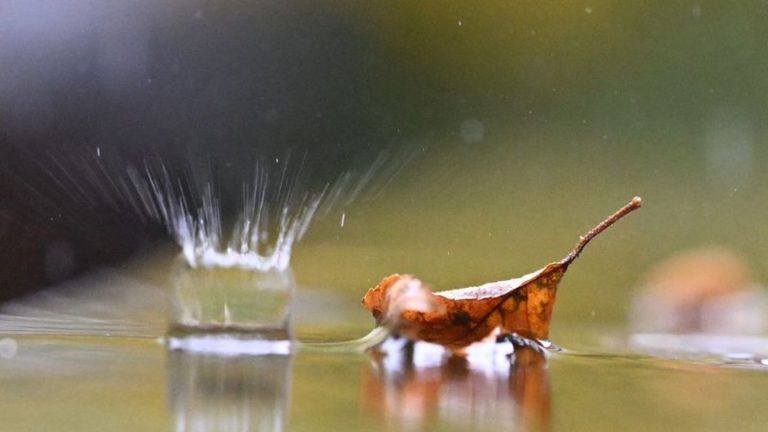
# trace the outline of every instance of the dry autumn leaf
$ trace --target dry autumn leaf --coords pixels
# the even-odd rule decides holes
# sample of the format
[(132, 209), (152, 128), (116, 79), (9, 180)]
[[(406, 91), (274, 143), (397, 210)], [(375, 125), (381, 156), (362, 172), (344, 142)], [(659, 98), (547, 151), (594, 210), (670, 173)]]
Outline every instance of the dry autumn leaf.
[(473, 287), (437, 292), (433, 292), (418, 279), (410, 275), (394, 274), (383, 279), (376, 287), (369, 289), (362, 301), (365, 308), (371, 311), (379, 326), (386, 326), (410, 339), (437, 343), (456, 350), (495, 334), (508, 334), (515, 333), (526, 338), (542, 340), (547, 339), (558, 284), (569, 266), (594, 237), (627, 214), (641, 206), (641, 198), (635, 197), (627, 204), (582, 236), (572, 251), (562, 260), (548, 264), (543, 268), (522, 277)]

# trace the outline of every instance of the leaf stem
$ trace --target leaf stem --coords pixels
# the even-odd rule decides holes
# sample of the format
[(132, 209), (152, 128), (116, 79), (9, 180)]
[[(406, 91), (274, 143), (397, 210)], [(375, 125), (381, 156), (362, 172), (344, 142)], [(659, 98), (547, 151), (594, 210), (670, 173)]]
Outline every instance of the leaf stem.
[(616, 222), (631, 212), (641, 207), (642, 199), (638, 196), (636, 196), (628, 203), (597, 225), (584, 235), (580, 237), (579, 241), (568, 255), (559, 262), (560, 265), (567, 266), (577, 258), (587, 244), (596, 236)]

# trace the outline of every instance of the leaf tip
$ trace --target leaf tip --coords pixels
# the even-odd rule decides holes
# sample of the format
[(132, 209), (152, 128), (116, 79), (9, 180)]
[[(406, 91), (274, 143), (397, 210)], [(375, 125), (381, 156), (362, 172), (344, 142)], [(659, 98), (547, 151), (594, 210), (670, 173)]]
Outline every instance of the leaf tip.
[(622, 218), (631, 212), (641, 207), (642, 203), (642, 198), (638, 196), (635, 196), (625, 205), (604, 220), (584, 235), (580, 236), (579, 241), (574, 248), (559, 264), (567, 266), (576, 259), (587, 244), (596, 236)]

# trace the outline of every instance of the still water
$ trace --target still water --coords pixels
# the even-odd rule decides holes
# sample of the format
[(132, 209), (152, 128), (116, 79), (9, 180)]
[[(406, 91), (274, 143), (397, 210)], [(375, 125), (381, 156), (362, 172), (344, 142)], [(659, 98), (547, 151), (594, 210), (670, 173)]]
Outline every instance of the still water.
[[(118, 337), (74, 337), (16, 336), (3, 340), (2, 385), (3, 430), (23, 431), (46, 430), (183, 430), (187, 431), (368, 430), (559, 430), (720, 430), (724, 429), (761, 430), (766, 419), (763, 390), (768, 383), (766, 371), (676, 360), (662, 360), (631, 356), (615, 356), (594, 351), (589, 357), (557, 353), (545, 363), (535, 359), (519, 362), (504, 373), (471, 369), (461, 361), (435, 367), (386, 370), (363, 354), (300, 353), (295, 356), (222, 357), (168, 350), (156, 340)], [(11, 353), (6, 346), (12, 339), (14, 347)]]
[[(2, 429), (17, 431), (55, 430), (300, 431), (372, 430), (376, 431), (459, 430), (711, 430), (760, 430), (768, 419), (763, 398), (768, 374), (758, 360), (768, 353), (768, 340), (758, 337), (744, 341), (732, 340), (730, 349), (752, 351), (758, 359), (728, 358), (705, 339), (696, 345), (686, 335), (670, 342), (633, 340), (621, 326), (559, 320), (554, 321), (554, 339), (565, 349), (545, 356), (528, 349), (519, 349), (512, 365), (454, 359), (436, 363), (423, 360), (423, 353), (405, 351), (401, 356), (301, 349), (293, 355), (237, 356), (169, 350), (162, 339), (168, 319), (167, 293), (159, 282), (173, 255), (163, 252), (146, 261), (121, 270), (104, 271), (41, 295), (5, 306), (0, 325), (0, 406), (3, 412)], [(297, 337), (307, 343), (352, 339), (369, 332), (371, 321), (335, 289), (301, 288), (293, 311)]]

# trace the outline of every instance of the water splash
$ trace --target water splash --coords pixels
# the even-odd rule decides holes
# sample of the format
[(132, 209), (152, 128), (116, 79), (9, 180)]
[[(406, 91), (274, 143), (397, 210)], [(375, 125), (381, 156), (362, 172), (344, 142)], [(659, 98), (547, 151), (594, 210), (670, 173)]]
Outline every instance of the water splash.
[[(234, 267), (265, 271), (285, 269), (289, 266), (293, 245), (304, 236), (313, 220), (330, 216), (341, 218), (348, 206), (360, 199), (373, 199), (414, 160), (420, 149), (408, 145), (403, 148), (380, 151), (372, 160), (367, 156), (348, 161), (349, 165), (328, 177), (328, 169), (309, 159), (282, 157), (256, 162), (254, 171), (241, 176), (242, 163), (233, 168), (220, 160), (189, 155), (164, 157), (158, 154), (146, 155), (143, 164), (134, 164), (132, 156), (120, 151), (94, 151), (84, 155), (49, 153), (42, 159), (30, 153), (24, 164), (7, 173), (23, 193), (38, 204), (34, 209), (17, 209), (34, 222), (21, 228), (35, 230), (34, 235), (53, 236), (59, 232), (89, 245), (93, 251), (118, 250), (112, 255), (122, 258), (121, 252), (141, 247), (141, 242), (154, 236), (152, 223), (160, 223), (176, 241), (186, 262), (193, 267)], [(238, 200), (231, 192), (241, 187)]]
[(301, 191), (301, 168), (291, 174), (287, 161), (279, 175), (279, 180), (273, 182), (270, 171), (262, 165), (257, 165), (252, 183), (243, 183), (242, 200), (242, 209), (235, 220), (231, 232), (224, 233), (221, 206), (214, 192), (214, 185), (209, 181), (204, 184), (202, 193), (198, 195), (180, 180), (173, 181), (162, 164), (157, 173), (147, 165), (143, 173), (130, 168), (128, 173), (135, 187), (145, 211), (154, 219), (164, 224), (181, 248), (186, 262), (193, 267), (209, 267), (238, 268), (263, 271), (288, 269), (293, 245), (302, 238), (328, 189), (328, 185), (315, 192)]
[(181, 177), (172, 177), (163, 162), (153, 165), (146, 163), (142, 170), (129, 166), (127, 178), (134, 191), (128, 200), (134, 208), (139, 208), (142, 218), (148, 217), (164, 225), (182, 249), (182, 255), (191, 267), (209, 267), (238, 268), (259, 271), (284, 270), (289, 267), (293, 245), (305, 235), (314, 217), (327, 217), (334, 209), (342, 212), (364, 193), (374, 197), (414, 159), (416, 152), (410, 148), (395, 152), (381, 152), (373, 161), (358, 168), (344, 171), (333, 180), (323, 183), (311, 177), (304, 160), (294, 164), (290, 157), (276, 158), (273, 164), (256, 163), (252, 181), (243, 182), (238, 214), (233, 220), (230, 231), (222, 229), (230, 219), (225, 219), (210, 169), (194, 170)]

